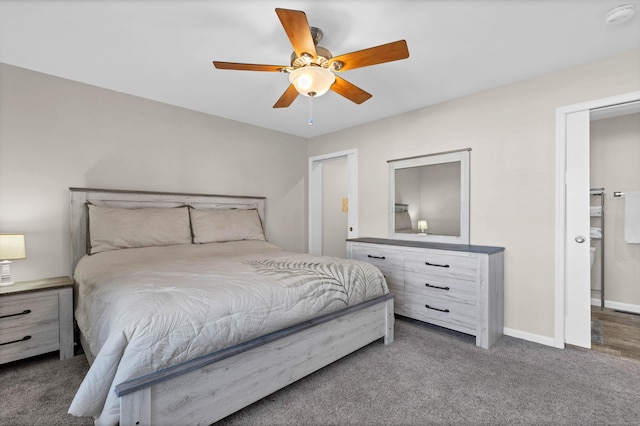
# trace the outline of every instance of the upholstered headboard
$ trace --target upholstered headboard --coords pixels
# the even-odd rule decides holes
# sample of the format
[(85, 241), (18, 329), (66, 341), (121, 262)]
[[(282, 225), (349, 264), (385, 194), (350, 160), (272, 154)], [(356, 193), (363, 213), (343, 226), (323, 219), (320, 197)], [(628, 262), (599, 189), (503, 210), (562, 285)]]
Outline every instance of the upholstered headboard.
[(88, 203), (99, 206), (130, 208), (172, 207), (189, 206), (199, 209), (256, 209), (263, 224), (265, 223), (265, 197), (243, 196), (217, 195), (159, 192), (80, 188), (69, 188), (70, 194), (70, 220), (72, 263), (72, 272), (80, 258), (87, 253), (88, 222), (87, 207)]

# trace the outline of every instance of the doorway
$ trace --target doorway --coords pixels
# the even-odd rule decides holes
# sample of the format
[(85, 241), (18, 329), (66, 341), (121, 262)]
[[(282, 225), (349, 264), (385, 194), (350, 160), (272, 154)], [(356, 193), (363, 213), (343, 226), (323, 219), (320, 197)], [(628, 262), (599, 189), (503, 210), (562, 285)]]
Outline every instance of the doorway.
[(556, 164), (556, 244), (555, 347), (563, 347), (568, 344), (587, 348), (591, 348), (591, 326), (590, 245), (583, 242), (589, 241), (590, 231), (590, 192), (589, 171), (590, 123), (592, 114), (609, 114), (613, 116), (623, 114), (640, 106), (640, 91), (627, 94), (568, 106), (557, 109)]
[[(316, 255), (331, 255), (341, 257), (346, 257), (346, 238), (354, 238), (358, 236), (357, 170), (357, 149), (310, 157), (309, 162), (309, 253)], [(346, 188), (346, 198), (344, 195)]]
[(601, 188), (600, 195), (592, 195), (591, 220), (592, 253), (591, 276), (591, 330), (592, 349), (618, 356), (640, 359), (640, 272), (640, 235), (632, 231), (640, 232), (640, 226), (634, 226), (634, 219), (640, 219), (640, 210), (634, 214), (630, 211), (636, 199), (640, 200), (640, 169), (637, 163), (640, 158), (640, 105), (636, 110), (618, 111), (612, 116), (607, 111), (592, 110), (590, 132), (590, 179), (592, 188)]

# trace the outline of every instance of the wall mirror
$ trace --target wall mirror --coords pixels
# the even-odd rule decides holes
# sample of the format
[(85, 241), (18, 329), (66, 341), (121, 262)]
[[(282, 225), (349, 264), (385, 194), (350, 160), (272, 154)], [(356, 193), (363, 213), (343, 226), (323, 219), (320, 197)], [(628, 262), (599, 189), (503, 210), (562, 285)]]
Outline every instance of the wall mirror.
[(469, 244), (469, 163), (470, 149), (462, 150), (388, 161), (389, 167), (389, 237), (394, 239), (463, 244)]

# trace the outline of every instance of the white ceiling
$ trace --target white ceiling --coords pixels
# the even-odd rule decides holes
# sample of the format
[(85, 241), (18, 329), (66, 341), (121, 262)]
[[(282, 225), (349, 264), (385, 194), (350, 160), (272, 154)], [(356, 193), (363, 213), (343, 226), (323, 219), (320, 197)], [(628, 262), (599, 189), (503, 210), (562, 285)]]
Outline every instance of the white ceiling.
[[(640, 48), (640, 0), (327, 0), (305, 1), (283, 0), (111, 0), (0, 0), (0, 61), (9, 64), (294, 135), (308, 138), (391, 116), (541, 74)], [(289, 109), (272, 109), (273, 105), (288, 86), (287, 75), (278, 73), (216, 70), (211, 60), (263, 64), (288, 65), (292, 48), (274, 10), (278, 7), (305, 11), (310, 25), (323, 29), (325, 36), (320, 44), (338, 55), (402, 39), (407, 41), (410, 53), (409, 59), (343, 72), (341, 76), (374, 96), (359, 106), (332, 92), (313, 100), (314, 126), (307, 125), (308, 98), (299, 96)], [(636, 5), (636, 16), (626, 23), (615, 25), (605, 24), (606, 13), (623, 3)]]

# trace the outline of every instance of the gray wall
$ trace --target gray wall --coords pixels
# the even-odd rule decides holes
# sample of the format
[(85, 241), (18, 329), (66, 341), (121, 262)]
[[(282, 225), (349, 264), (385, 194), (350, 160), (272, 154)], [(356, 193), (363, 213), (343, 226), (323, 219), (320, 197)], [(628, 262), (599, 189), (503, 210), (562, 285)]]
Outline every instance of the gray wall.
[(269, 240), (282, 247), (296, 251), (305, 251), (307, 142), (303, 139), (123, 94), (6, 65), (0, 63), (0, 232), (25, 232), (28, 259), (12, 262), (13, 280), (25, 280), (70, 274), (68, 187), (86, 187), (198, 193), (267, 196), (266, 233)]
[(505, 328), (519, 331), (520, 335), (546, 337), (549, 344), (553, 344), (555, 317), (555, 188), (556, 162), (556, 108), (563, 106), (640, 90), (640, 51), (635, 51), (549, 74), (331, 134), (310, 140), (310, 155), (314, 156), (349, 149), (358, 149), (359, 165), (359, 228), (361, 237), (387, 237), (388, 181), (387, 160), (467, 148), (471, 148), (470, 240), (472, 244), (505, 246)]

